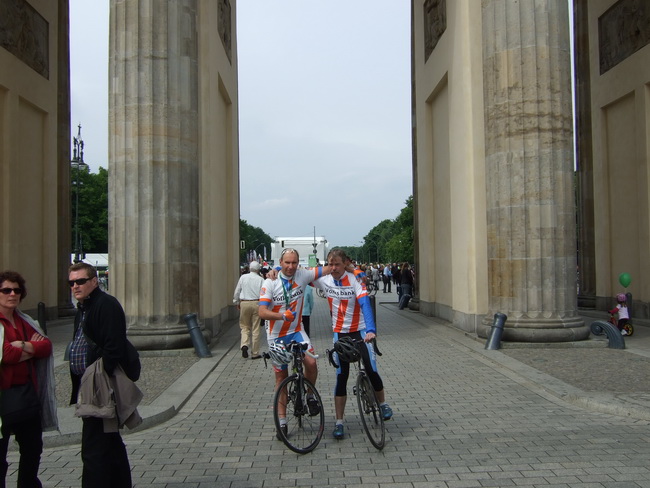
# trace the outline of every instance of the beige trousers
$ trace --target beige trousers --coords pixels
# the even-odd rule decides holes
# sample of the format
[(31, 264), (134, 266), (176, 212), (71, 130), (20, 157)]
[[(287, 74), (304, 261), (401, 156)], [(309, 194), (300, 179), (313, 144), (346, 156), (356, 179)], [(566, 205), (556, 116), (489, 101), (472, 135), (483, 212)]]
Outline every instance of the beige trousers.
[(240, 304), (240, 318), (241, 340), (240, 347), (247, 346), (250, 348), (252, 356), (256, 356), (260, 354), (259, 350), (260, 344), (260, 337), (261, 333), (260, 320), (258, 312), (259, 301), (242, 301)]

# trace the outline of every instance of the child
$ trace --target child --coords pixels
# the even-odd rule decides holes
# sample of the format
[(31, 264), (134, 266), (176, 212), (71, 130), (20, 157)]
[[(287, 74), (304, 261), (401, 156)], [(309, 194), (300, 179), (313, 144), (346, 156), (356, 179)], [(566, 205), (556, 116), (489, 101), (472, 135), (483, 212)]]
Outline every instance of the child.
[(618, 303), (616, 307), (608, 312), (613, 315), (618, 314), (618, 321), (617, 326), (623, 336), (628, 335), (627, 330), (623, 327), (628, 324), (629, 320), (629, 311), (626, 302), (626, 295), (620, 292), (616, 297)]

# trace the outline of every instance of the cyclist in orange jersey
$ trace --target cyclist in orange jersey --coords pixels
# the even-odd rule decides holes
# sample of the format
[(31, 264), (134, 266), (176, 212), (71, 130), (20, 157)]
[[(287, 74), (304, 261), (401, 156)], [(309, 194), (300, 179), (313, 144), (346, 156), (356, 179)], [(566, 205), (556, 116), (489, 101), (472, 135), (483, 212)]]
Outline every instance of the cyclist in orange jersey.
[[(348, 336), (358, 340), (363, 339), (367, 347), (361, 349), (362, 357), (367, 372), (376, 394), (384, 420), (391, 419), (393, 412), (385, 400), (383, 382), (378, 373), (376, 362), (376, 354), (370, 341), (376, 337), (376, 327), (371, 305), (364, 282), (358, 275), (347, 270), (350, 260), (342, 249), (333, 249), (328, 255), (328, 264), (331, 269), (331, 274), (323, 277), (314, 282), (314, 286), (324, 291), (330, 307), (334, 335), (333, 339), (334, 343), (340, 338)], [(335, 389), (335, 401), (336, 421), (333, 437), (341, 440), (344, 436), (344, 428), (343, 423), (345, 406), (347, 399), (347, 384), (350, 366), (348, 362), (336, 358), (339, 364)]]

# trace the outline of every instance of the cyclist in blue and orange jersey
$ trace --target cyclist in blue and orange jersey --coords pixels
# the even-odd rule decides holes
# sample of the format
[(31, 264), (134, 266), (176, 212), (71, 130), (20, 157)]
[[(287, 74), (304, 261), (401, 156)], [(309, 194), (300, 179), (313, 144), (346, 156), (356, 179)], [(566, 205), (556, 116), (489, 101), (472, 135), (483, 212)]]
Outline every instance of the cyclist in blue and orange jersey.
[[(314, 286), (324, 291), (330, 307), (334, 335), (333, 339), (334, 343), (341, 338), (349, 336), (356, 340), (363, 339), (367, 346), (361, 349), (361, 355), (365, 368), (376, 394), (384, 420), (389, 420), (392, 416), (392, 410), (385, 400), (383, 382), (378, 372), (376, 362), (376, 355), (370, 340), (376, 337), (376, 327), (372, 309), (365, 285), (355, 274), (346, 270), (350, 260), (342, 249), (333, 249), (328, 255), (328, 264), (331, 270), (331, 274), (323, 277), (314, 282)], [(347, 396), (347, 383), (349, 375), (350, 363), (337, 358), (339, 364), (334, 395), (336, 418), (335, 428), (333, 432), (334, 438), (341, 440), (344, 436), (343, 420)]]
[[(282, 251), (280, 259), (280, 271), (277, 279), (267, 278), (262, 285), (259, 303), (259, 317), (266, 322), (267, 340), (269, 344), (281, 342), (287, 345), (292, 341), (308, 344), (308, 351), (314, 355), (314, 350), (309, 337), (302, 328), (301, 321), (305, 288), (313, 281), (331, 272), (329, 267), (303, 268), (298, 268), (299, 254), (295, 249), (287, 248)], [(315, 358), (306, 353), (304, 360), (305, 377), (315, 386), (318, 372)], [(275, 380), (276, 391), (280, 384), (288, 375), (288, 364), (274, 364)], [(316, 415), (320, 413), (318, 402), (313, 398), (308, 397), (307, 403), (311, 415)], [(279, 414), (281, 428), (286, 429), (286, 412), (281, 410)], [(285, 401), (280, 403), (281, 407), (287, 403)]]

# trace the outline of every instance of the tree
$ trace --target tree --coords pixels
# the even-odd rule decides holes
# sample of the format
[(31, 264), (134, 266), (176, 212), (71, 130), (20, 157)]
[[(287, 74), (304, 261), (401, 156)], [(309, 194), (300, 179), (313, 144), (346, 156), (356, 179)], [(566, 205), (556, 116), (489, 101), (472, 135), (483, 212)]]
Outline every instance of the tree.
[(358, 252), (360, 261), (384, 263), (393, 262), (414, 262), (414, 244), (413, 197), (409, 196), (405, 202), (405, 206), (394, 220), (384, 220), (371, 229), (364, 238), (364, 242)]
[(96, 174), (83, 169), (78, 171), (74, 168), (71, 169), (71, 191), (72, 227), (71, 252), (75, 252), (75, 219), (77, 215), (76, 203), (77, 199), (76, 191), (79, 191), (78, 199), (79, 203), (78, 224), (81, 248), (84, 253), (108, 253), (108, 171), (101, 166)]
[(240, 240), (244, 242), (244, 249), (240, 249), (240, 263), (247, 264), (247, 253), (253, 251), (260, 255), (265, 256), (264, 249), (266, 249), (266, 255), (270, 260), (271, 252), (271, 242), (273, 242), (273, 238), (271, 237), (260, 228), (251, 225), (246, 222), (246, 220), (240, 219)]

